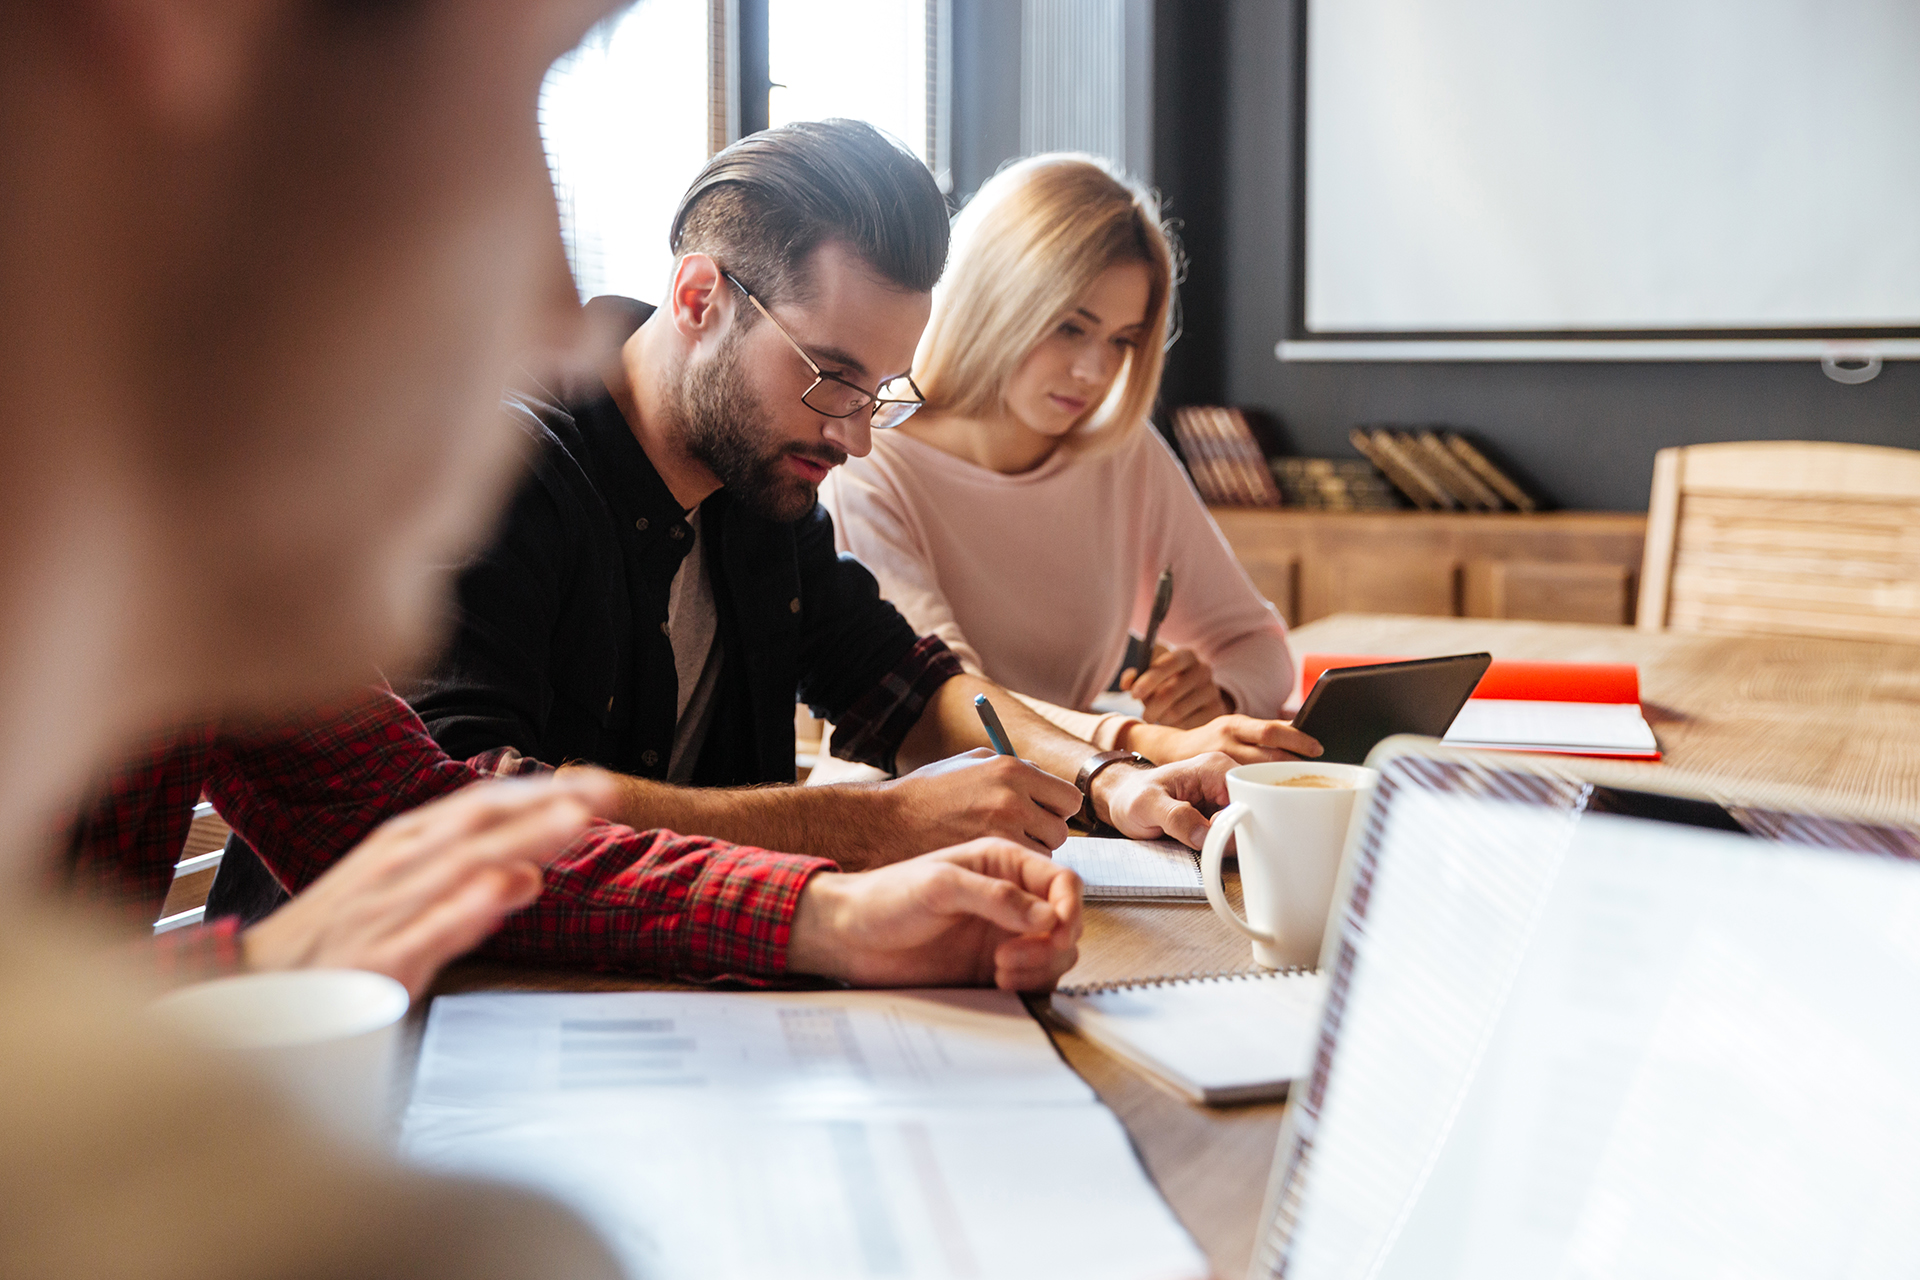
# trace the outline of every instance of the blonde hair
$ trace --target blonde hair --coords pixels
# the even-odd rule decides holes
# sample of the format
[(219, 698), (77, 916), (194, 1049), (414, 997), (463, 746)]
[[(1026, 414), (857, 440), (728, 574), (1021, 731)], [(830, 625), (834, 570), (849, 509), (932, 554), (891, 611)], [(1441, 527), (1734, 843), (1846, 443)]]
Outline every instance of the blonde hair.
[(1117, 446), (1144, 422), (1157, 394), (1167, 346), (1171, 340), (1177, 249), (1162, 224), (1154, 195), (1090, 155), (1052, 152), (1018, 161), (991, 178), (955, 218), (951, 255), (915, 360), (914, 376), (931, 410), (979, 417), (1002, 411), (1007, 386), (1019, 366), (1108, 268), (1122, 262), (1140, 262), (1149, 269), (1150, 291), (1144, 334), (1128, 355), (1108, 394), (1072, 432), (1065, 444), (1088, 452)]

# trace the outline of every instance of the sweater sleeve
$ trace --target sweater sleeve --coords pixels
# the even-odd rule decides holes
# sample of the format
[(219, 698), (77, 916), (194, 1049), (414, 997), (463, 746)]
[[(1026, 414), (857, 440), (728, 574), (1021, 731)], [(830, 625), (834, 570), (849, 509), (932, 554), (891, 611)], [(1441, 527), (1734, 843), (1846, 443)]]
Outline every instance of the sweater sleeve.
[(1262, 718), (1278, 717), (1293, 684), (1293, 664), (1285, 624), (1272, 604), (1261, 596), (1211, 517), (1181, 466), (1158, 432), (1147, 427), (1142, 470), (1148, 509), (1156, 513), (1163, 563), (1173, 566), (1176, 590), (1159, 638), (1171, 647), (1191, 647), (1212, 666), (1216, 683), (1232, 697), (1239, 712)]
[[(900, 496), (874, 468), (863, 467), (855, 471), (842, 468), (831, 474), (819, 495), (832, 516), (839, 549), (863, 562), (879, 581), (883, 594), (921, 635), (939, 637), (969, 673), (990, 679), (978, 654), (962, 632), (940, 586), (932, 561)], [(1070, 734), (1109, 750), (1128, 717), (1072, 710), (1012, 691), (1036, 713)]]
[(1120, 732), (1125, 725), (1139, 723), (1139, 718), (1116, 713), (1084, 712), (1072, 710), (1017, 692), (1015, 696), (1037, 714), (1064, 731), (1105, 750), (1114, 749)]

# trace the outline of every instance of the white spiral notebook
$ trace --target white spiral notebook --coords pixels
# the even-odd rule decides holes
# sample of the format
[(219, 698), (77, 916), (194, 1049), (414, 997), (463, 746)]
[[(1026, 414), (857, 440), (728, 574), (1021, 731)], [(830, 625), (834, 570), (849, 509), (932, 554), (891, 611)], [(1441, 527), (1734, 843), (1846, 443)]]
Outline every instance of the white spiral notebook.
[(1306, 970), (1262, 971), (1156, 978), (1135, 982), (1062, 987), (1051, 997), (1051, 1014), (1081, 1034), (1147, 1072), (1159, 1082), (1190, 1099), (1212, 1105), (1284, 1097), (1290, 1082), (1306, 1075), (1310, 1067), (1326, 985), (1320, 973)]
[(1074, 870), (1083, 880), (1085, 899), (1092, 901), (1111, 900), (1205, 902), (1205, 893), (1199, 853), (1170, 838), (1140, 841), (1123, 838), (1070, 837), (1052, 854), (1055, 861)]

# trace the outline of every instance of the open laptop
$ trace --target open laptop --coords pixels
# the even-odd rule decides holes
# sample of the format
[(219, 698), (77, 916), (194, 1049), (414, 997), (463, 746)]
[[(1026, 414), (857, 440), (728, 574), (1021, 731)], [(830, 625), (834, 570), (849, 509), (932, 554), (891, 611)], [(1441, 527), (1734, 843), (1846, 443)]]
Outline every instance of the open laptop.
[(1909, 814), (1832, 815), (1800, 796), (1741, 804), (1678, 787), (1662, 792), (1626, 772), (1462, 753), (1412, 739), (1391, 739), (1368, 760), (1384, 772), (1374, 807), (1348, 852), (1322, 959), (1330, 984), (1314, 1067), (1285, 1118), (1251, 1274), (1293, 1280), (1518, 1277), (1912, 1275), (1920, 1266), (1920, 837)]

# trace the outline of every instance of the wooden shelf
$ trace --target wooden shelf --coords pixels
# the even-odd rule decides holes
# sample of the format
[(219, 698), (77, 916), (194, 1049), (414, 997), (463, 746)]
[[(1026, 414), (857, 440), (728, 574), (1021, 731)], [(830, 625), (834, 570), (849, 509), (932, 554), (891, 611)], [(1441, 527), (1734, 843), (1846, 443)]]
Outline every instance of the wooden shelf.
[(1647, 517), (1639, 513), (1561, 511), (1536, 514), (1396, 511), (1343, 512), (1214, 507), (1211, 512), (1254, 581), (1293, 626), (1344, 611), (1619, 624), (1633, 623)]

